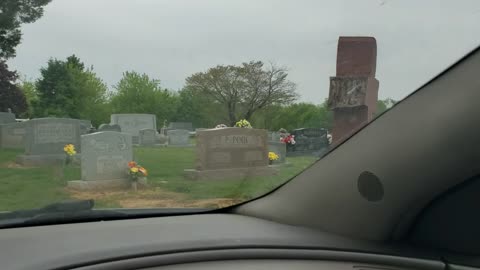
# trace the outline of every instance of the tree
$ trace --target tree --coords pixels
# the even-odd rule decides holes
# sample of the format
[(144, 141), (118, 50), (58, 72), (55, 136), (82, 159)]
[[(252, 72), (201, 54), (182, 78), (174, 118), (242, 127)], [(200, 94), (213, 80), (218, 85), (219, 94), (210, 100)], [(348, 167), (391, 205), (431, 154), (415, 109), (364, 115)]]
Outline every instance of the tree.
[(27, 106), (28, 104), (28, 109), (22, 116), (26, 118), (30, 118), (33, 117), (34, 113), (34, 108), (38, 101), (38, 96), (36, 88), (34, 82), (26, 79), (25, 77), (23, 80), (22, 78), (18, 84), (17, 82), (17, 87), (21, 89), (26, 98)]
[(178, 104), (174, 120), (177, 121), (192, 122), (193, 126), (198, 127), (214, 127), (219, 124), (227, 123), (228, 119), (227, 115), (223, 106), (214, 100), (209, 96), (198, 94), (191, 89), (185, 88), (178, 93)]
[(375, 116), (378, 116), (389, 109), (398, 102), (390, 98), (386, 98), (385, 100), (378, 100), (377, 102), (377, 106), (375, 114)]
[(233, 125), (238, 119), (245, 119), (249, 120), (255, 112), (270, 105), (281, 104), (287, 104), (293, 101), (297, 98), (296, 88), (295, 84), (287, 79), (288, 74), (286, 69), (277, 67), (273, 65), (265, 68), (263, 62), (259, 61), (252, 61), (238, 66), (224, 66), (220, 65), (210, 69), (206, 72), (202, 72), (194, 74), (186, 79), (186, 87), (198, 93), (207, 95), (217, 102), (223, 105), (227, 112), (230, 125)]
[(316, 128), (320, 127), (322, 128), (331, 129), (333, 117), (332, 112), (328, 110), (325, 102), (319, 105), (308, 103), (296, 103), (286, 106), (272, 106), (263, 110), (256, 114), (252, 122), (255, 127), (263, 128), (271, 130), (279, 130), (280, 128), (284, 128), (288, 130), (292, 130), (298, 128), (308, 128), (312, 127)]
[(98, 124), (107, 120), (109, 111), (105, 109), (107, 98), (107, 87), (103, 81), (97, 77), (92, 68), (86, 70), (84, 64), (74, 54), (66, 59), (66, 61), (55, 59), (50, 59), (46, 67), (40, 69), (41, 77), (35, 84), (38, 96), (38, 101), (35, 105), (35, 116), (47, 116), (68, 117), (80, 119), (90, 119), (94, 124)]
[(16, 73), (8, 70), (8, 66), (4, 60), (0, 60), (0, 111), (4, 112), (10, 109), (18, 116), (26, 112), (28, 108), (27, 101), (25, 96), (21, 90), (15, 83), (18, 77)]
[(121, 80), (114, 87), (116, 92), (112, 93), (111, 102), (112, 108), (114, 113), (142, 113), (155, 114), (159, 121), (172, 119), (175, 114), (178, 102), (178, 96), (166, 89), (162, 89), (160, 85), (160, 80), (152, 79), (147, 75), (138, 73), (133, 71), (131, 72), (125, 72)]
[(52, 0), (1, 0), (0, 5), (0, 58), (7, 59), (15, 56), (16, 48), (20, 43), (22, 34), (20, 28), (21, 24), (34, 22), (43, 15), (43, 8)]

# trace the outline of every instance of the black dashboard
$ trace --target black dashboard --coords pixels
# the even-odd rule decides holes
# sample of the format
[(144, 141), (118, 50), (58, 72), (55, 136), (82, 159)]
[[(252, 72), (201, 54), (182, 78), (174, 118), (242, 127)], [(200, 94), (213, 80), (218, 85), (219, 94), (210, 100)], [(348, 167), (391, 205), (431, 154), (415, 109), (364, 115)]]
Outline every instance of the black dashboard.
[(342, 269), (366, 265), (382, 265), (391, 269), (443, 269), (445, 266), (435, 254), (422, 250), (371, 242), (354, 240), (306, 228), (282, 224), (256, 218), (231, 214), (200, 214), (192, 215), (122, 220), (17, 228), (0, 230), (0, 269), (165, 269), (157, 267), (176, 267), (172, 269), (212, 269), (218, 267), (222, 269), (243, 269), (248, 266), (258, 269), (274, 268), (279, 269), (322, 269), (321, 265), (331, 269), (333, 263), (339, 263), (333, 268)]

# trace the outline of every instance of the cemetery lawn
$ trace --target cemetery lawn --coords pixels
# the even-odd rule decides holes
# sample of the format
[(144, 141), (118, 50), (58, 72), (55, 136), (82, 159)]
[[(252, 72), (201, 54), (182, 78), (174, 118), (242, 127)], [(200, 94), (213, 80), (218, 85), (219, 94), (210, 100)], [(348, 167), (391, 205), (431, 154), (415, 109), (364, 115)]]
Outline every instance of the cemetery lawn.
[(76, 167), (68, 167), (64, 170), (60, 168), (49, 167), (37, 168), (26, 168), (15, 164), (15, 158), (20, 151), (1, 149), (0, 154), (0, 211), (5, 211), (41, 207), (48, 204), (68, 199), (94, 199), (96, 208), (127, 208), (198, 207), (215, 208), (227, 206), (265, 194), (288, 180), (306, 168), (314, 162), (316, 158), (307, 156), (287, 158), (287, 161), (292, 165), (280, 167), (278, 175), (266, 177), (257, 177), (245, 179), (228, 179), (204, 181), (189, 180), (185, 178), (183, 170), (194, 168), (195, 148), (151, 148), (137, 147), (134, 152), (134, 159), (148, 170), (149, 174), (148, 179), (149, 187), (140, 189), (136, 192), (131, 190), (89, 191), (76, 191), (66, 188), (67, 180), (80, 180), (80, 169)]

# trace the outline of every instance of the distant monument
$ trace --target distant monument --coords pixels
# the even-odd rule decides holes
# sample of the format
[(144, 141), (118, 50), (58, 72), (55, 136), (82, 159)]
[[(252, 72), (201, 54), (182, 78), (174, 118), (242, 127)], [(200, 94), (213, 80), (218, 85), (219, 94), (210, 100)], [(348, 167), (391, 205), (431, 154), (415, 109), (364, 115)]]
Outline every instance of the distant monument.
[(372, 120), (375, 114), (378, 95), (379, 81), (375, 78), (377, 49), (375, 37), (340, 37), (338, 42), (336, 76), (330, 78), (330, 84), (328, 106), (333, 112), (334, 123), (332, 132), (333, 144), (340, 142)]

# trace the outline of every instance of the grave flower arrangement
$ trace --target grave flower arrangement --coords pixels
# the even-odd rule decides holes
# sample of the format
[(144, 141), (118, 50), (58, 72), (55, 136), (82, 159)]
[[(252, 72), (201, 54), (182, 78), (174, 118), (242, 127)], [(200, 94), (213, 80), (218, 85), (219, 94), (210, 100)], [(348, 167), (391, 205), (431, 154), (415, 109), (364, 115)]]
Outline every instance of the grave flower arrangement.
[(251, 124), (247, 121), (247, 120), (243, 119), (241, 120), (237, 122), (236, 121), (235, 127), (246, 128), (252, 128)]
[(279, 156), (274, 152), (269, 152), (268, 155), (269, 163), (272, 164), (274, 160), (275, 161), (279, 159)]
[(66, 163), (67, 165), (71, 163), (72, 163), (74, 155), (77, 153), (73, 144), (66, 144), (63, 149), (66, 155)]
[(147, 176), (148, 174), (147, 170), (143, 167), (138, 164), (135, 161), (131, 161), (127, 163), (129, 168), (128, 173), (132, 182), (132, 186), (136, 192), (137, 189), (137, 184), (140, 178), (143, 178)]
[(292, 135), (289, 135), (285, 137), (280, 139), (280, 141), (287, 144), (288, 145), (294, 145), (296, 143), (294, 137), (296, 136)]

